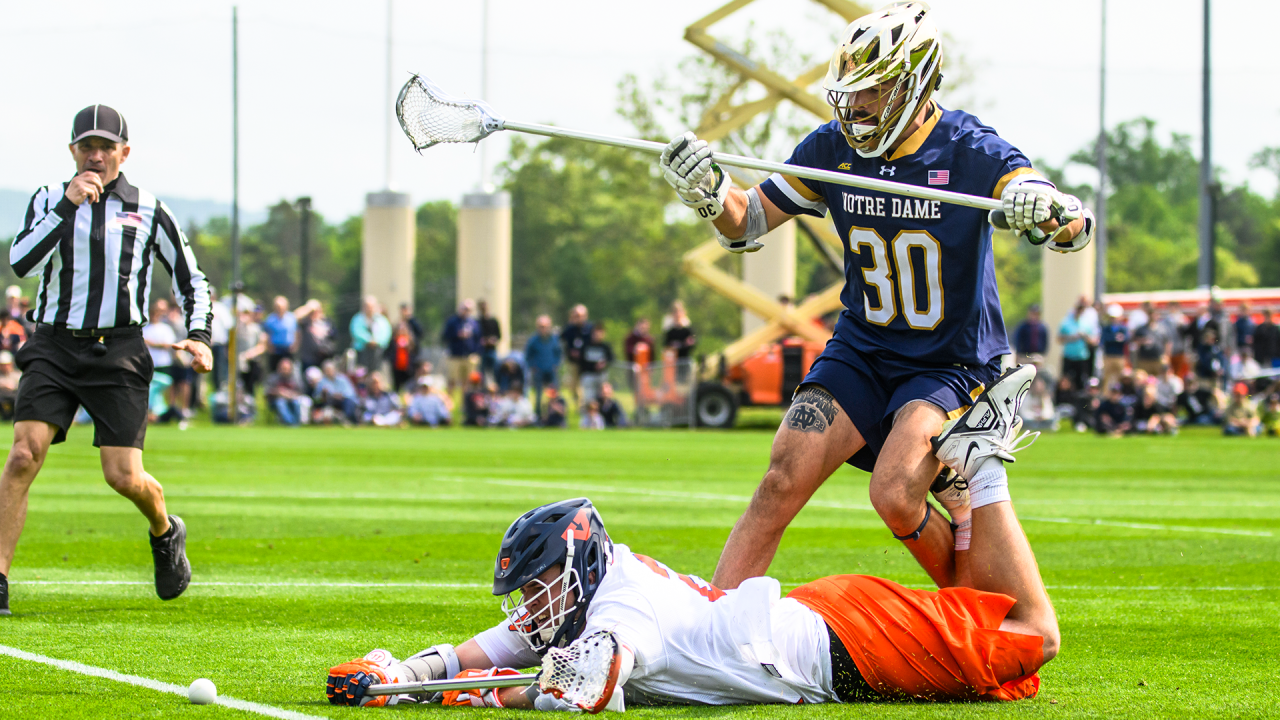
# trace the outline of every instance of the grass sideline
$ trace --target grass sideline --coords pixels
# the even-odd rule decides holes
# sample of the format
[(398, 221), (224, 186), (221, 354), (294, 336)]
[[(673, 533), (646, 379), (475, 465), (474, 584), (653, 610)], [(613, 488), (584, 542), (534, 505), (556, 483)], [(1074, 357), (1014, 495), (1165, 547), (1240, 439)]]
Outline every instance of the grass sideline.
[[(186, 432), (158, 426), (148, 434), (147, 468), (165, 485), (171, 511), (185, 517), (195, 584), (181, 599), (163, 604), (153, 596), (144, 523), (130, 504), (105, 487), (87, 428), (74, 428), (70, 442), (53, 450), (32, 492), (29, 516), (11, 578), (14, 616), (0, 619), (0, 645), (180, 685), (209, 676), (224, 695), (311, 715), (334, 718), (478, 711), (424, 707), (372, 710), (333, 708), (322, 697), (325, 668), (380, 646), (402, 657), (436, 642), (459, 642), (499, 620), (496, 600), (485, 589), (501, 532), (516, 515), (542, 502), (585, 494), (599, 505), (613, 537), (684, 572), (709, 577), (725, 537), (766, 466), (771, 434), (761, 431), (630, 431), (626, 432), (232, 428), (197, 426)], [(1188, 432), (1179, 437), (1109, 439), (1070, 434), (1044, 437), (1011, 468), (1012, 492), (1060, 613), (1063, 653), (1043, 670), (1040, 697), (1014, 704), (690, 708), (628, 711), (641, 716), (860, 717), (1274, 717), (1280, 692), (1280, 502), (1279, 443)], [(866, 572), (920, 587), (929, 582), (869, 509), (865, 474), (846, 467), (822, 488), (789, 531), (771, 573), (789, 587), (828, 573)], [(191, 717), (262, 717), (219, 706), (197, 707), (175, 696), (0, 655), (0, 716), (12, 718)]]

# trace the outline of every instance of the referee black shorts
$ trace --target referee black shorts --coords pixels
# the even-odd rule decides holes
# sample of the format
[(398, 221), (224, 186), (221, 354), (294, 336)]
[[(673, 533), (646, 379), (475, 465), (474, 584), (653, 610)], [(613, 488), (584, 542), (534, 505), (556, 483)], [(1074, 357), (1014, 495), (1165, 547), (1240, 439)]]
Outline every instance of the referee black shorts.
[(149, 388), (153, 372), (153, 365), (140, 331), (104, 338), (107, 353), (99, 355), (92, 350), (99, 338), (83, 338), (55, 332), (49, 326), (39, 326), (14, 357), (22, 373), (16, 398), (15, 421), (42, 421), (60, 428), (52, 443), (64, 442), (78, 406), (82, 405), (95, 423), (94, 446), (143, 448), (147, 423)]

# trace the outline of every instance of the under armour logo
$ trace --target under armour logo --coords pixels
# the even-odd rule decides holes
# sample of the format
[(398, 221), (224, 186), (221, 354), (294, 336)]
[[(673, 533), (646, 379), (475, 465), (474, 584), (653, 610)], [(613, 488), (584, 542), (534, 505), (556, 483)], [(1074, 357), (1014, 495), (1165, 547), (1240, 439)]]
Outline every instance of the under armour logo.
[(882, 177), (887, 174), (888, 176), (893, 177), (896, 171), (896, 166), (883, 166), (879, 169), (879, 173)]

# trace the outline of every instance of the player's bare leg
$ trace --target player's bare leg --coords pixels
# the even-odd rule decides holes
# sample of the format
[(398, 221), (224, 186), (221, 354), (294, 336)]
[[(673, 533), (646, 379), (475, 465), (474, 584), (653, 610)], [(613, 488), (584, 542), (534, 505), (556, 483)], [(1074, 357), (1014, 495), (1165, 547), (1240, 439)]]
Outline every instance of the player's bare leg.
[[(1016, 602), (1001, 625), (1001, 630), (1023, 634), (1038, 635), (1044, 638), (1044, 662), (1052, 659), (1059, 650), (1060, 637), (1056, 615), (1040, 575), (1035, 557), (1009, 500), (1001, 500), (986, 505), (976, 495), (972, 513), (973, 535), (971, 548), (968, 553), (974, 589), (1000, 593), (1014, 598)], [(999, 460), (989, 459), (983, 469), (1001, 464)], [(971, 488), (983, 489), (980, 478)]]
[(27, 514), (29, 488), (42, 466), (50, 446), (58, 431), (57, 427), (46, 422), (28, 420), (14, 423), (14, 442), (0, 476), (0, 574), (8, 575)]
[(102, 447), (99, 452), (105, 480), (116, 492), (132, 501), (147, 519), (153, 536), (159, 536), (167, 532), (170, 526), (162, 486), (143, 469), (141, 449), (131, 447)]
[(927, 501), (930, 486), (938, 475), (941, 464), (933, 454), (929, 440), (940, 432), (946, 417), (942, 410), (928, 402), (917, 401), (906, 404), (898, 413), (893, 427), (876, 462), (870, 483), (870, 501), (893, 534), (898, 537), (939, 587), (950, 587), (956, 584), (956, 567), (953, 537), (948, 520), (940, 513), (928, 510)]
[(786, 528), (822, 483), (866, 443), (847, 415), (831, 395), (819, 386), (809, 385), (798, 392), (775, 437), (768, 470), (754, 494), (747, 510), (735, 525), (720, 556), (712, 583), (723, 589), (736, 588), (744, 579), (765, 575)]

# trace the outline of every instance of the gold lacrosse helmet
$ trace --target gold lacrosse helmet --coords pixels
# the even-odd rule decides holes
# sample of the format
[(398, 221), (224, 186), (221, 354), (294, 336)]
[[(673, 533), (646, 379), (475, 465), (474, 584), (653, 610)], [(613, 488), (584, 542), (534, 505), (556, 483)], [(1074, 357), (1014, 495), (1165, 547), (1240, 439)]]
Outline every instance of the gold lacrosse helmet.
[(863, 157), (879, 157), (896, 141), (940, 83), (943, 55), (939, 32), (928, 16), (931, 7), (924, 1), (898, 2), (854, 21), (844, 30), (841, 43), (833, 54), (823, 86), (846, 140)]

